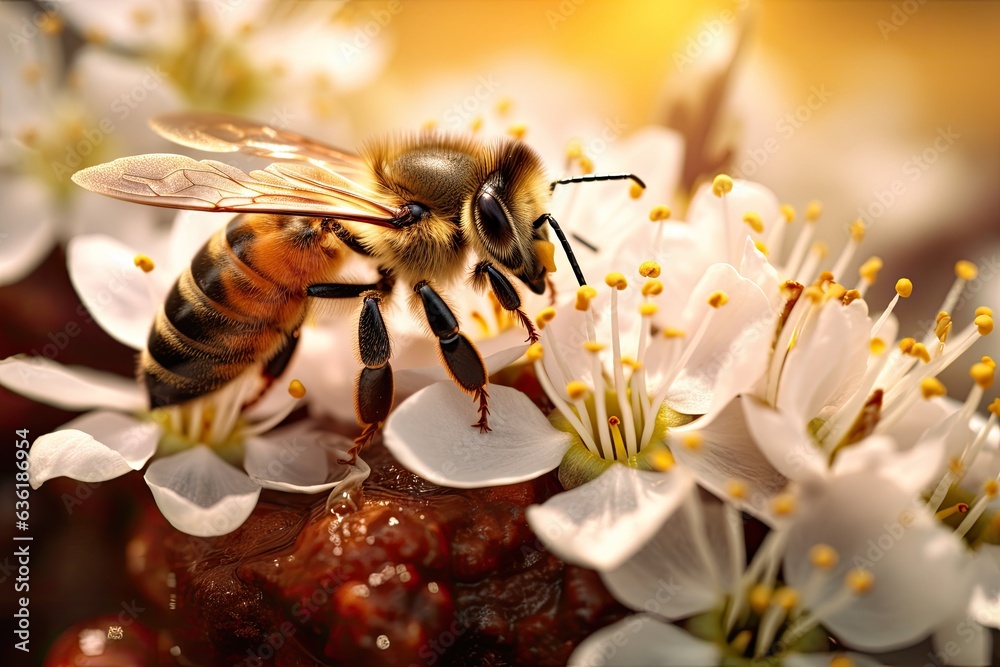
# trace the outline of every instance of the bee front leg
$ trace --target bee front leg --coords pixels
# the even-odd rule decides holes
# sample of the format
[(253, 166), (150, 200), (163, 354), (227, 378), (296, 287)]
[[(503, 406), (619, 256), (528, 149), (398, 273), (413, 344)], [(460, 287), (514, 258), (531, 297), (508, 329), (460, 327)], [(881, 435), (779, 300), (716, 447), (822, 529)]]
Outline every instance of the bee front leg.
[(489, 432), (488, 418), (489, 412), (488, 402), (489, 396), (486, 390), (488, 378), (484, 361), (475, 346), (460, 331), (458, 322), (450, 308), (429, 283), (422, 281), (414, 285), (414, 292), (421, 298), (426, 318), (432, 332), (439, 340), (439, 348), (442, 360), (451, 377), (460, 388), (473, 395), (474, 399), (479, 402), (480, 420), (472, 427), (479, 427), (481, 432)]
[(472, 276), (473, 284), (482, 285), (486, 282), (502, 308), (516, 316), (529, 335), (525, 342), (533, 343), (539, 341), (539, 336), (531, 320), (521, 309), (522, 302), (519, 293), (516, 288), (505, 275), (489, 262), (484, 261), (479, 263), (474, 267)]

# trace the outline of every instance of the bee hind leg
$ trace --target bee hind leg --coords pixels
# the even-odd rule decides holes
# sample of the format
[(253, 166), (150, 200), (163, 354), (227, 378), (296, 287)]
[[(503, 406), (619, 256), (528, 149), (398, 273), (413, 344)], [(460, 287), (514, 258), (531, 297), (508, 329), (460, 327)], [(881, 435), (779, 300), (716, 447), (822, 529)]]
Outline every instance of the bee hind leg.
[(488, 422), (489, 409), (488, 402), (489, 396), (486, 390), (488, 377), (483, 359), (474, 345), (460, 330), (458, 322), (450, 308), (429, 283), (422, 281), (414, 285), (414, 291), (421, 299), (426, 317), (432, 332), (438, 339), (441, 358), (453, 381), (464, 391), (473, 395), (474, 400), (478, 402), (479, 421), (471, 426), (478, 427), (482, 433), (491, 431)]
[(522, 326), (526, 329), (528, 337), (525, 342), (533, 343), (539, 341), (539, 335), (532, 321), (521, 308), (522, 303), (519, 292), (506, 276), (489, 262), (480, 262), (473, 270), (473, 283), (480, 283), (485, 279), (501, 307), (516, 316)]

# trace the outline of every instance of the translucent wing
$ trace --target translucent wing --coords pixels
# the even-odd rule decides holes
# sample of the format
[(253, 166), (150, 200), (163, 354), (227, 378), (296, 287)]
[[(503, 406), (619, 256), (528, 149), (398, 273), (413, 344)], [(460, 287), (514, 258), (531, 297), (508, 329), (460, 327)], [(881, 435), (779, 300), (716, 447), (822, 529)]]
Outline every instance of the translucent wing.
[(306, 161), (322, 168), (351, 174), (367, 172), (364, 163), (358, 156), (346, 153), (316, 140), (294, 133), (229, 114), (208, 112), (181, 112), (154, 117), (149, 121), (152, 128), (160, 135), (178, 144), (208, 152), (239, 152), (256, 156), (295, 161)]
[(162, 207), (212, 211), (269, 213), (337, 218), (394, 227), (406, 211), (372, 194), (363, 194), (352, 181), (314, 165), (299, 163), (274, 163), (263, 169), (247, 173), (233, 166), (212, 160), (197, 160), (185, 156), (169, 154), (149, 154), (122, 158), (79, 171), (71, 177), (79, 185), (95, 192), (120, 199)]

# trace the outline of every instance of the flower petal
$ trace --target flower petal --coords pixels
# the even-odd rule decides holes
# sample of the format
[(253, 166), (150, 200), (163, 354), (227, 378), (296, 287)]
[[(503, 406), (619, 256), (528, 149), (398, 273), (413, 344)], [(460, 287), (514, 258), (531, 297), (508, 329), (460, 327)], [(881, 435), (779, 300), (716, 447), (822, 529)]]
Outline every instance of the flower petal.
[(827, 461), (819, 447), (813, 441), (806, 429), (806, 424), (797, 415), (774, 409), (751, 396), (745, 396), (740, 399), (749, 429), (755, 442), (772, 466), (788, 479), (807, 482), (816, 482), (826, 477), (828, 473)]
[(337, 492), (358, 487), (370, 474), (370, 467), (358, 457), (353, 465), (345, 462), (350, 458), (348, 452), (355, 444), (350, 438), (329, 432), (310, 430), (297, 425), (293, 428), (269, 433), (266, 437), (251, 438), (245, 442), (244, 468), (251, 479), (264, 488), (300, 493), (317, 493), (337, 488)]
[(231, 532), (243, 524), (256, 505), (261, 489), (247, 475), (226, 463), (204, 445), (198, 445), (189, 450), (154, 461), (145, 473), (145, 480), (165, 518), (177, 529), (194, 536), (205, 537), (221, 535)]
[(128, 412), (143, 410), (147, 405), (147, 399), (136, 381), (78, 366), (63, 366), (44, 357), (29, 357), (20, 355), (0, 361), (0, 385), (35, 400), (68, 410), (84, 410), (102, 408)]
[(933, 634), (932, 645), (936, 655), (947, 656), (945, 663), (951, 667), (979, 667), (992, 664), (991, 656), (993, 643), (990, 631), (978, 624), (963, 611), (944, 622)]
[(86, 482), (97, 482), (115, 478), (130, 471), (141, 469), (156, 451), (160, 430), (155, 422), (143, 421), (116, 412), (96, 411), (82, 416), (68, 423), (55, 432), (38, 437), (29, 450), (29, 481), (35, 489), (50, 478), (64, 476)]
[(32, 272), (50, 252), (55, 242), (56, 231), (51, 216), (49, 194), (36, 179), (24, 177), (12, 178), (5, 174), (0, 179), (0, 199), (4, 206), (4, 230), (0, 235), (0, 285), (12, 284), (22, 279)]
[[(671, 620), (684, 618), (716, 608), (729, 589), (737, 583), (731, 566), (733, 546), (727, 538), (726, 520), (719, 503), (702, 503), (695, 493), (687, 497), (688, 503), (697, 503), (697, 507), (682, 507), (672, 514), (648, 543), (630, 559), (615, 569), (601, 573), (602, 579), (615, 598), (633, 610), (650, 612)], [(714, 562), (706, 562), (697, 544), (700, 539), (707, 539), (707, 547)], [(701, 521), (692, 520), (701, 512)]]
[(684, 630), (672, 624), (664, 623), (648, 615), (636, 615), (601, 629), (588, 637), (575, 649), (568, 662), (569, 667), (634, 667), (642, 665), (657, 665), (665, 667), (714, 667), (721, 664), (722, 654), (718, 646), (695, 637)]
[(155, 283), (133, 264), (136, 252), (111, 237), (100, 235), (85, 235), (72, 238), (67, 249), (68, 270), (75, 289), (89, 312), (106, 332), (120, 342), (137, 350), (145, 347), (154, 318), (166, 295), (155, 298), (149, 287)]
[(852, 652), (835, 654), (823, 652), (821, 653), (791, 653), (786, 655), (781, 662), (782, 667), (831, 667), (833, 658), (837, 656), (845, 656), (849, 658), (849, 664), (855, 667), (883, 667), (883, 663), (867, 655)]
[(613, 464), (595, 479), (571, 490), (555, 495), (543, 504), (530, 506), (525, 512), (528, 523), (545, 545), (562, 560), (601, 571), (618, 567), (644, 546), (689, 494), (694, 480), (684, 468), (677, 466), (666, 472), (642, 471), (620, 464)]
[(477, 417), (476, 407), (468, 396), (449, 382), (435, 384), (421, 390), (406, 400), (392, 412), (384, 427), (384, 444), (404, 466), (433, 483), (456, 488), (473, 488), (514, 483), (532, 479), (558, 466), (570, 444), (570, 435), (554, 429), (536, 406), (522, 392), (499, 385), (490, 385), (490, 433), (484, 434), (470, 427)]
[[(420, 389), (434, 383), (451, 380), (445, 368), (439, 363), (432, 366), (426, 366), (418, 368), (405, 368), (395, 373), (394, 377), (397, 394), (404, 395), (414, 393)], [(527, 348), (527, 344), (519, 343), (513, 346), (501, 350), (483, 358), (489, 376), (519, 360)]]

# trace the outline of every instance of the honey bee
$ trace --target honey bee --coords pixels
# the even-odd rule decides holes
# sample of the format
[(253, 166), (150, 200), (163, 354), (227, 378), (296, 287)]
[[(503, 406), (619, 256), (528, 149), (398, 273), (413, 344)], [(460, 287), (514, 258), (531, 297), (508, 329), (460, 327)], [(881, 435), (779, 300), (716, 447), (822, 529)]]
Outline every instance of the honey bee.
[[(489, 432), (488, 379), (484, 361), (437, 289), (459, 276), (475, 257), (471, 279), (476, 288), (491, 290), (501, 307), (517, 317), (533, 342), (538, 337), (511, 279), (516, 278), (537, 294), (545, 293), (547, 274), (554, 271), (554, 246), (548, 239), (546, 222), (556, 235), (581, 286), (585, 280), (564, 234), (547, 210), (553, 188), (562, 183), (630, 179), (645, 187), (633, 174), (587, 175), (549, 182), (541, 159), (527, 144), (509, 137), (486, 142), (468, 136), (429, 131), (370, 142), (357, 154), (350, 154), (297, 134), (226, 114), (181, 112), (152, 119), (153, 130), (178, 144), (210, 152), (237, 152), (276, 160), (263, 169), (246, 172), (224, 163), (171, 154), (134, 155), (82, 170), (72, 177), (81, 186), (107, 196), (161, 207), (240, 213), (202, 247), (173, 286), (150, 331), (139, 369), (153, 408), (186, 402), (214, 391), (256, 367), (267, 378), (278, 377), (290, 360), (302, 325), (315, 299), (360, 299), (357, 338), (361, 368), (354, 386), (355, 415), (364, 429), (357, 446), (367, 443), (389, 414), (394, 394), (389, 333), (382, 312), (395, 281), (409, 285), (438, 344), (440, 359), (455, 383), (478, 403), (479, 421), (472, 425)], [(345, 256), (354, 252), (368, 257), (376, 263), (381, 279), (369, 285), (337, 281)]]

